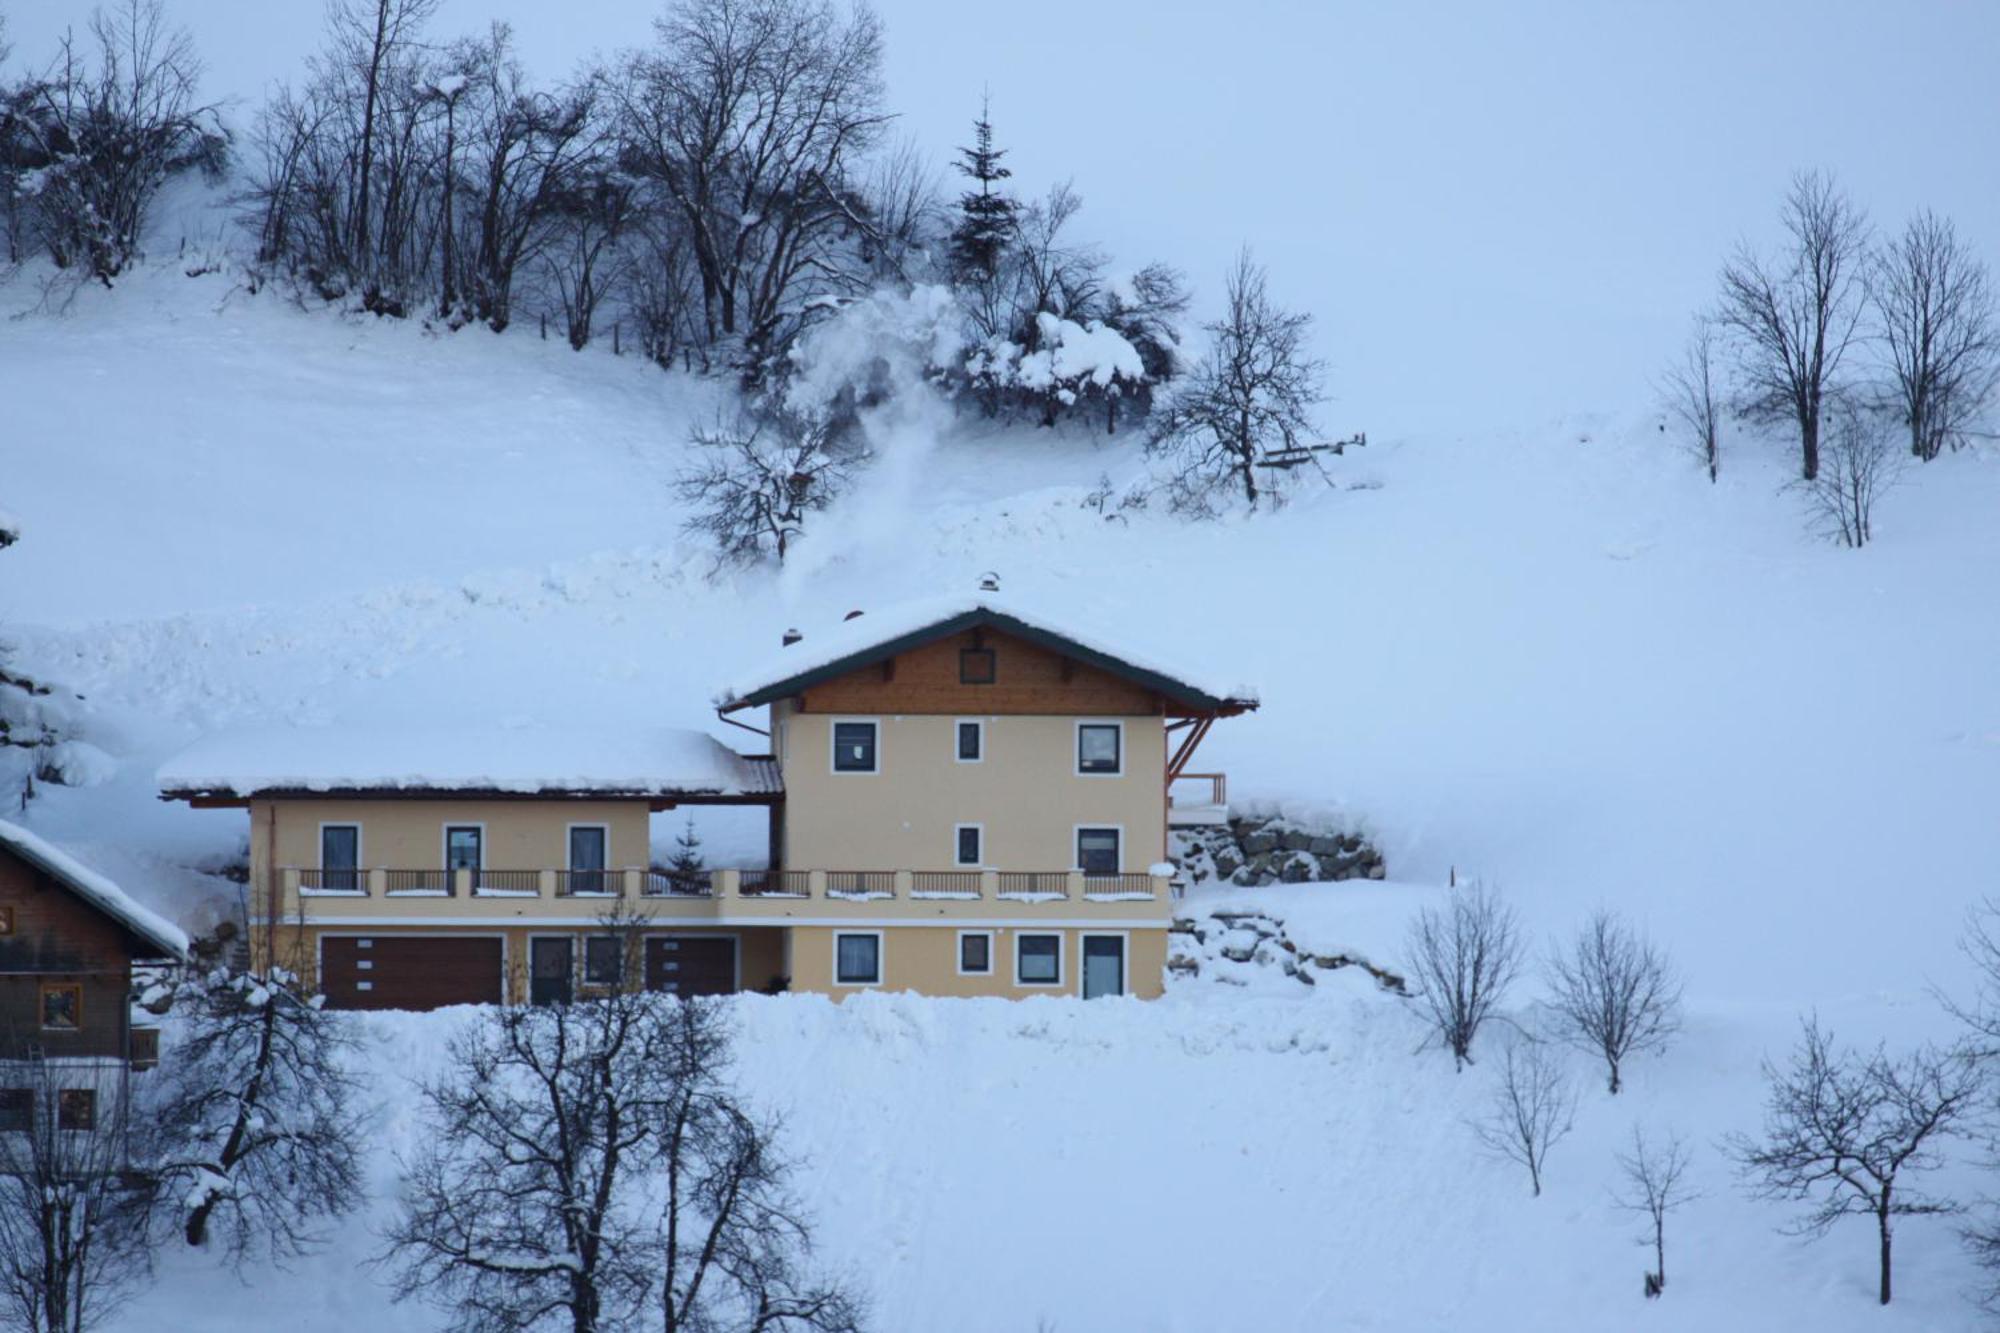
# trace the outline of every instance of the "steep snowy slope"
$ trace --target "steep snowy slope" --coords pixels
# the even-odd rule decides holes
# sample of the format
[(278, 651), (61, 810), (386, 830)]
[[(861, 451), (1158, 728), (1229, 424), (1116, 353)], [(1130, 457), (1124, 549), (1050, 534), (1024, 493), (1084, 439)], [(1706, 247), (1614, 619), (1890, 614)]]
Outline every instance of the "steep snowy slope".
[[(1456, 872), (1500, 882), (1540, 938), (1602, 902), (1626, 909), (1673, 949), (1689, 975), (1689, 1031), (1617, 1104), (1591, 1092), (1545, 1199), (1477, 1153), (1462, 1122), (1486, 1094), (1486, 1070), (1455, 1078), (1395, 1001), (1364, 984), (1307, 994), (1190, 983), (1160, 1005), (743, 1002), (746, 1082), (792, 1118), (831, 1259), (866, 1273), (885, 1329), (1463, 1327), (1969, 1327), (1968, 1268), (1943, 1222), (1907, 1228), (1898, 1305), (1883, 1322), (1869, 1303), (1868, 1237), (1844, 1231), (1810, 1250), (1773, 1233), (1782, 1212), (1743, 1200), (1709, 1144), (1758, 1118), (1757, 1059), (1790, 1044), (1794, 1013), (1813, 1005), (1846, 1034), (1909, 1037), (1945, 1029), (1925, 987), (1958, 978), (1952, 938), (1965, 905), (2000, 886), (2000, 624), (1987, 574), (2000, 560), (2000, 460), (1962, 453), (1920, 470), (1882, 502), (1879, 543), (1857, 554), (1809, 538), (1777, 452), (1736, 439), (1716, 487), (1667, 447), (1647, 413), (1442, 436), (1380, 433), (1281, 514), (1191, 527), (1152, 509), (1106, 517), (1083, 502), (1103, 473), (1122, 485), (1144, 470), (1133, 440), (882, 422), (885, 479), (820, 526), (789, 570), (712, 574), (666, 485), (713, 390), (597, 350), (316, 314), (163, 264), (110, 293), (84, 290), (69, 315), (0, 322), (0, 500), (24, 534), (0, 559), (0, 623), (24, 666), (81, 694), (71, 714), (110, 762), (99, 786), (45, 790), (25, 815), (196, 928), (229, 907), (235, 887), (196, 872), (238, 853), (241, 816), (161, 806), (149, 780), (160, 757), (210, 728), (280, 722), (713, 726), (707, 699), (795, 623), (810, 633), (854, 607), (970, 587), (982, 571), (1099, 633), (1262, 688), (1262, 712), (1218, 727), (1202, 756), (1244, 795), (1337, 803), (1366, 823), (1413, 898)], [(433, 1327), (352, 1268), (377, 1242), (361, 1223), (296, 1275), (249, 1285), (181, 1255), (122, 1327), (160, 1327), (198, 1300), (212, 1328), (257, 1327), (279, 1295), (313, 1327)], [(1670, 1298), (1643, 1307), (1628, 1222), (1609, 1209), (1610, 1154), (1636, 1120), (1682, 1128), (1701, 1148), (1704, 1201), (1685, 1216)], [(421, 1070), (453, 1019), (373, 1020), (381, 1070)], [(1291, 893), (1300, 930), (1341, 938), (1343, 886)], [(382, 1187), (411, 1125), (403, 1076), (384, 1072)], [(755, 830), (713, 826), (718, 856), (748, 853)], [(1351, 919), (1395, 941), (1377, 889)]]

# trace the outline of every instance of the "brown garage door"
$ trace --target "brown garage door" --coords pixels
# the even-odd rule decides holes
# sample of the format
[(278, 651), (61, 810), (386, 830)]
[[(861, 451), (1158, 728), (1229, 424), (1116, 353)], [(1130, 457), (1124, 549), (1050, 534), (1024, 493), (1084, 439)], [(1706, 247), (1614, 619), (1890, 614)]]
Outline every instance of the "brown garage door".
[(646, 941), (646, 978), (649, 989), (669, 991), (682, 996), (717, 995), (729, 994), (735, 990), (736, 942), (732, 936), (676, 936), (667, 938), (653, 937)]
[(497, 1003), (502, 999), (503, 951), (500, 938), (377, 936), (325, 936), (321, 940), (322, 978), (328, 1005), (335, 1008), (425, 1010), (461, 1003)]

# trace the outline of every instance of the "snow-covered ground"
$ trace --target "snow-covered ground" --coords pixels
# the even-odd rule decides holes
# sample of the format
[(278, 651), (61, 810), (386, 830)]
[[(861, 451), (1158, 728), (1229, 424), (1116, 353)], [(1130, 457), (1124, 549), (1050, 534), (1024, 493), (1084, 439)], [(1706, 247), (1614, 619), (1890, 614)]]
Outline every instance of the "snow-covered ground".
[[(234, 901), (235, 885), (201, 873), (239, 854), (242, 816), (160, 804), (151, 777), (161, 758), (210, 730), (283, 724), (716, 727), (708, 700), (799, 625), (905, 597), (970, 592), (981, 572), (1103, 637), (1262, 691), (1261, 711), (1218, 726), (1201, 755), (1242, 797), (1330, 803), (1365, 822), (1398, 883), (1264, 891), (1297, 935), (1393, 956), (1410, 904), (1455, 873), (1501, 884), (1540, 940), (1601, 903), (1625, 909), (1672, 949), (1688, 974), (1688, 1031), (1615, 1102), (1593, 1092), (1538, 1201), (1513, 1168), (1480, 1157), (1463, 1122), (1486, 1095), (1488, 1069), (1454, 1076), (1399, 1002), (1360, 977), (1316, 987), (1183, 982), (1159, 1005), (747, 999), (737, 1004), (749, 1088), (791, 1119), (828, 1257), (864, 1274), (883, 1329), (1564, 1328), (1968, 1328), (1971, 1271), (1944, 1222), (1904, 1227), (1896, 1307), (1875, 1311), (1865, 1226), (1810, 1247), (1775, 1234), (1784, 1212), (1743, 1198), (1711, 1145), (1759, 1119), (1758, 1059), (1789, 1046), (1796, 1012), (1813, 1006), (1845, 1036), (1908, 1038), (1947, 1030), (1926, 987), (1961, 980), (1952, 940), (1966, 904), (2000, 888), (2000, 624), (1989, 573), (2000, 564), (2000, 458), (1963, 452), (1916, 471), (1881, 503), (1877, 545), (1847, 553), (1807, 536), (1781, 451), (1733, 438), (1718, 487), (1667, 447), (1650, 413), (1415, 437), (1381, 430), (1279, 516), (1188, 526), (1152, 510), (1105, 517), (1082, 502), (1102, 473), (1124, 483), (1143, 468), (1133, 439), (974, 429), (897, 433), (882, 485), (809, 537), (788, 571), (711, 574), (666, 485), (713, 390), (598, 349), (304, 312), (221, 271), (191, 278), (163, 263), (108, 291), (83, 289), (68, 314), (0, 321), (0, 500), (23, 534), (0, 558), (0, 621), (22, 667), (82, 695), (64, 708), (101, 757), (89, 787), (46, 788), (22, 818), (197, 930)], [(277, 1300), (301, 1328), (431, 1328), (427, 1311), (383, 1312), (366, 1218), (296, 1273), (237, 1279), (180, 1254), (119, 1327), (262, 1327)], [(1682, 1130), (1697, 1144), (1702, 1201), (1677, 1219), (1668, 1298), (1645, 1306), (1631, 1222), (1610, 1210), (1611, 1154), (1635, 1121)], [(379, 1051), (382, 1185), (412, 1127), (405, 1071), (422, 1070), (453, 1018), (368, 1018)], [(754, 849), (754, 821), (709, 828), (717, 860)], [(10, 314), (34, 298), (21, 283), (0, 292)]]

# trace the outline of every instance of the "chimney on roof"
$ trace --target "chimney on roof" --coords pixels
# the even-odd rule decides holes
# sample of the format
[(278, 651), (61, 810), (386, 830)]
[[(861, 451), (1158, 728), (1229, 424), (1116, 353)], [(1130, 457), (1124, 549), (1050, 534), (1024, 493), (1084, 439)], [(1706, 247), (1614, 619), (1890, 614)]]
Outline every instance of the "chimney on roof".
[(859, 609), (855, 609), (849, 611), (843, 618), (844, 622), (859, 618), (863, 615), (863, 611)]
[(804, 636), (795, 628), (788, 628), (783, 634), (781, 642), (782, 646), (788, 647), (802, 640)]
[(981, 576), (978, 586), (981, 592), (998, 592), (1000, 588), (999, 576), (996, 572), (988, 571)]

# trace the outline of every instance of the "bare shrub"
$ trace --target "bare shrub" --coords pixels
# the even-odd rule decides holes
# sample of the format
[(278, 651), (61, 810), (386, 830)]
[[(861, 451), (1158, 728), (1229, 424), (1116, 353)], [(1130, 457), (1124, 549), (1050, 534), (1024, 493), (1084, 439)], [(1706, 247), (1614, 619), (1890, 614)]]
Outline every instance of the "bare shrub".
[(1617, 1155), (1616, 1160), (1625, 1181), (1625, 1190), (1613, 1198), (1618, 1207), (1646, 1218), (1649, 1240), (1655, 1255), (1653, 1270), (1647, 1273), (1643, 1292), (1650, 1298), (1662, 1294), (1666, 1281), (1664, 1234), (1668, 1215), (1699, 1196), (1686, 1181), (1691, 1155), (1686, 1142), (1678, 1135), (1670, 1135), (1664, 1143), (1650, 1142), (1642, 1130), (1634, 1126), (1631, 1151)]
[(1681, 985), (1666, 954), (1611, 912), (1599, 910), (1566, 945), (1552, 950), (1548, 965), (1556, 1035), (1573, 1046), (1601, 1057), (1607, 1065), (1609, 1090), (1615, 1096), (1621, 1089), (1621, 1064), (1634, 1052), (1662, 1050), (1679, 1026)]
[(1681, 441), (1700, 461), (1713, 484), (1719, 477), (1719, 429), (1721, 414), (1720, 391), (1714, 365), (1717, 326), (1710, 318), (1699, 318), (1678, 359), (1667, 368), (1660, 387), (1665, 406), (1679, 424)]
[(1521, 969), (1522, 951), (1516, 917), (1495, 891), (1476, 883), (1452, 890), (1444, 909), (1423, 908), (1411, 926), (1406, 945), (1413, 981), (1435, 1035), (1450, 1051), (1459, 1070), (1471, 1061), (1471, 1046), (1481, 1026), (1493, 1015)]
[(1879, 497), (1892, 486), (1899, 474), (1901, 461), (1880, 418), (1858, 403), (1842, 402), (1832, 411), (1821, 469), (1811, 481), (1799, 483), (1805, 496), (1809, 518), (1818, 530), (1845, 546), (1858, 549), (1873, 539), (1872, 516)]
[(1549, 1151), (1571, 1131), (1578, 1098), (1550, 1045), (1527, 1036), (1519, 1036), (1506, 1044), (1501, 1070), (1488, 1114), (1471, 1124), (1477, 1139), (1489, 1152), (1525, 1166), (1530, 1176), (1533, 1196), (1540, 1197)]

